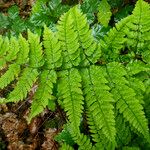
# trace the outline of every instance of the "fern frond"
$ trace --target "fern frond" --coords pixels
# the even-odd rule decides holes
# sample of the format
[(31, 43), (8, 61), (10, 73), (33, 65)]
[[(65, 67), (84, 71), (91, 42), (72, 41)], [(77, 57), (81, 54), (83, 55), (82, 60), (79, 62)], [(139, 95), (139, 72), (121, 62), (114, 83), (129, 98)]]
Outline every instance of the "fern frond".
[(150, 71), (150, 67), (148, 65), (144, 65), (146, 64), (140, 61), (136, 61), (138, 60), (130, 62), (129, 62), (126, 67), (128, 74), (128, 75), (132, 76), (137, 74), (141, 72), (146, 72)]
[(113, 143), (109, 141), (103, 133), (101, 128), (98, 126), (97, 125), (95, 121), (95, 117), (87, 108), (87, 121), (90, 129), (91, 135), (93, 141), (97, 143), (94, 145), (96, 149), (98, 149), (102, 150), (107, 149), (109, 150), (109, 147), (111, 147), (111, 150), (114, 150), (115, 146), (116, 143)]
[[(1, 34), (0, 36), (0, 47), (2, 47), (3, 42), (3, 38)], [(3, 51), (1, 49), (0, 54), (3, 54)]]
[(81, 133), (78, 137), (77, 135), (78, 139), (76, 141), (79, 146), (79, 150), (86, 150), (84, 149), (89, 150), (95, 150), (95, 148), (90, 141), (90, 140), (86, 135), (82, 134)]
[(147, 63), (148, 64), (150, 64), (150, 46), (148, 49), (143, 52), (142, 51), (142, 55), (143, 61)]
[(136, 61), (138, 60), (128, 63), (127, 67), (126, 65), (126, 69), (128, 76), (128, 80), (131, 88), (133, 88), (136, 93), (136, 96), (140, 101), (142, 105), (144, 103), (143, 98), (144, 100), (144, 93), (146, 90), (145, 86), (143, 82), (143, 78), (141, 75), (141, 78), (138, 78), (139, 74), (144, 73), (148, 73), (150, 71), (150, 67), (146, 64), (140, 61)]
[(8, 53), (5, 58), (7, 62), (11, 62), (11, 61), (16, 59), (17, 58), (17, 54), (19, 51), (19, 45), (18, 41), (15, 37), (11, 37), (10, 40), (10, 48), (8, 52)]
[(101, 128), (98, 126), (97, 125), (95, 122), (94, 116), (95, 117), (87, 108), (87, 119), (89, 126), (91, 134), (92, 133), (91, 137), (92, 135), (92, 140), (100, 145), (102, 145), (101, 142)]
[(116, 137), (117, 147), (120, 148), (124, 146), (122, 145), (128, 145), (129, 141), (130, 143), (131, 137), (131, 133), (128, 123), (126, 122), (125, 121), (122, 115), (118, 113), (116, 115), (116, 128), (117, 132)]
[(51, 71), (46, 70), (42, 72), (39, 78), (40, 82), (38, 86), (38, 88), (33, 98), (33, 101), (31, 106), (31, 110), (28, 120), (28, 122), (30, 122), (32, 118), (36, 116), (42, 112), (46, 107), (48, 105), (49, 101), (53, 101), (54, 104), (54, 96), (52, 95), (53, 91), (52, 92), (53, 88), (53, 84), (56, 83), (57, 76), (55, 71), (51, 70)]
[(78, 66), (80, 62), (80, 56), (79, 45), (77, 37), (77, 32), (74, 31), (73, 24), (73, 19), (71, 17), (70, 13), (68, 12), (66, 13), (60, 17), (60, 20), (58, 22), (58, 27), (57, 25), (58, 33), (58, 37), (60, 41), (62, 47), (63, 63), (63, 67), (66, 68), (70, 68), (74, 66)]
[(150, 21), (150, 5), (142, 0), (138, 0), (138, 2), (136, 4), (135, 8), (131, 17), (130, 23), (129, 21), (126, 26), (127, 42), (128, 47), (132, 47), (132, 48), (136, 53), (140, 53), (146, 50), (143, 49), (146, 49), (150, 42), (150, 25), (149, 27)]
[(135, 91), (131, 88), (129, 87), (129, 83), (124, 76), (127, 74), (124, 68), (119, 63), (115, 62), (108, 64), (106, 69), (108, 74), (108, 79), (110, 82), (111, 87), (112, 85), (112, 95), (113, 93), (116, 101), (116, 107), (126, 120), (136, 129), (148, 140), (149, 140), (149, 135), (147, 121), (144, 114), (143, 108), (140, 102), (136, 97), (136, 95)]
[[(76, 146), (80, 149), (85, 150), (109, 150), (120, 149), (131, 141), (131, 136), (133, 132), (142, 136), (150, 142), (148, 123), (146, 117), (149, 119), (149, 115), (150, 79), (150, 25), (150, 5), (142, 0), (138, 0), (132, 15), (131, 15), (117, 23), (115, 27), (110, 30), (105, 37), (98, 42), (93, 36), (90, 27), (87, 22), (86, 16), (81, 12), (77, 5), (70, 9), (67, 13), (63, 14), (58, 22), (57, 31), (53, 32), (45, 26), (43, 34), (43, 40), (40, 36), (28, 31), (28, 39), (23, 38), (20, 34), (18, 39), (11, 37), (10, 39), (0, 36), (0, 90), (6, 91), (5, 87), (11, 83), (11, 87), (12, 91), (4, 98), (0, 97), (0, 104), (11, 102), (17, 102), (26, 98), (35, 83), (37, 88), (33, 95), (30, 114), (28, 120), (29, 123), (32, 118), (36, 116), (40, 113), (48, 106), (55, 104), (55, 100), (57, 100), (66, 113), (67, 123), (67, 131), (58, 138), (62, 144), (62, 149), (72, 149), (72, 145)], [(146, 116), (143, 109), (143, 103), (146, 111)], [(108, 25), (108, 20), (105, 20), (104, 24)], [(101, 2), (106, 4), (106, 0)], [(82, 116), (85, 109), (86, 113)]]
[(28, 62), (29, 52), (29, 45), (28, 41), (24, 38), (23, 39), (22, 35), (20, 35), (18, 40), (19, 44), (19, 51), (17, 55), (17, 58), (16, 63), (20, 65), (24, 64)]
[(116, 26), (111, 29), (110, 30), (106, 36), (104, 36), (104, 39), (100, 41), (101, 44), (104, 57), (107, 61), (120, 61), (119, 58), (120, 51), (125, 47), (124, 43), (126, 42), (125, 33), (124, 31), (126, 27), (126, 25), (130, 20), (130, 16), (128, 17), (123, 19), (119, 22), (116, 25)]
[[(85, 99), (87, 106), (87, 108), (91, 115), (95, 117), (93, 118), (92, 116), (93, 121), (89, 123), (91, 130), (91, 131), (93, 134), (93, 139), (96, 143), (99, 139), (95, 137), (98, 135), (94, 135), (94, 134), (99, 131), (95, 131), (94, 127), (92, 127), (93, 123), (99, 128), (96, 130), (102, 130), (102, 132), (108, 139), (110, 141), (113, 143), (115, 143), (115, 137), (116, 133), (115, 128), (115, 123), (113, 109), (113, 105), (111, 104), (113, 101), (112, 95), (111, 95), (109, 91), (111, 89), (106, 85), (108, 81), (105, 78), (103, 74), (103, 72), (101, 68), (96, 66), (92, 66), (88, 69), (83, 69), (81, 73), (83, 78), (83, 84)], [(91, 120), (90, 118), (89, 121)]]
[(93, 146), (91, 142), (89, 137), (79, 132), (79, 130), (74, 130), (74, 124), (70, 123), (65, 124), (67, 125), (67, 129), (69, 132), (71, 136), (75, 143), (76, 142), (78, 144), (79, 148), (77, 149), (82, 150), (86, 150), (84, 149), (91, 150), (96, 150), (95, 147), (96, 146)]
[(1, 98), (0, 96), (0, 104), (6, 103), (6, 99), (5, 98)]
[(64, 142), (61, 146), (60, 150), (74, 150), (74, 148), (69, 145), (65, 143)]
[(141, 102), (139, 103), (144, 104), (144, 97), (146, 89), (146, 88), (142, 80), (135, 77), (128, 77), (129, 84), (132, 89), (134, 89), (134, 90), (136, 94), (136, 98)]
[[(90, 139), (85, 135), (81, 133), (72, 132), (71, 130), (71, 134), (73, 138), (78, 145), (79, 146), (78, 150), (97, 150), (95, 148), (90, 141)], [(67, 144), (63, 145), (62, 144), (62, 148), (73, 148), (71, 147)], [(65, 149), (63, 150), (68, 150), (66, 149)]]
[(140, 148), (138, 147), (133, 147), (135, 146), (131, 147), (126, 146), (121, 149), (123, 150), (140, 150)]
[(44, 29), (44, 36), (43, 34), (44, 40), (45, 53), (46, 61), (46, 67), (48, 67), (50, 69), (55, 69), (61, 66), (62, 64), (62, 58), (61, 56), (62, 52), (60, 42), (59, 43), (58, 39), (54, 33), (49, 29), (45, 26)]
[(81, 119), (81, 115), (83, 110), (83, 99), (84, 99), (82, 94), (81, 87), (81, 77), (77, 69), (72, 69), (68, 70), (62, 71), (59, 73), (60, 80), (59, 78), (58, 85), (58, 98), (63, 101), (63, 106), (66, 112), (69, 119), (69, 121), (72, 125), (74, 131), (78, 132), (79, 130), (80, 123)]
[[(8, 69), (0, 78), (0, 89), (2, 89), (8, 85), (10, 83), (19, 75), (20, 71), (20, 65), (25, 63), (27, 61), (29, 49), (27, 40), (20, 35), (19, 40), (15, 39), (16, 38), (11, 38), (10, 40), (10, 44), (9, 46), (9, 42), (7, 38), (3, 40), (3, 46), (1, 48), (1, 53), (5, 54), (3, 55), (8, 54), (5, 57), (6, 61), (3, 59), (4, 62), (8, 61), (8, 62), (14, 59), (16, 59), (16, 62), (13, 64), (9, 65)], [(10, 49), (8, 52), (8, 48)], [(4, 49), (5, 47), (5, 51)], [(6, 47), (7, 46), (9, 47)]]
[(0, 78), (0, 89), (3, 89), (5, 87), (15, 79), (18, 75), (20, 71), (20, 66), (17, 64), (11, 64), (8, 69), (5, 73), (6, 74), (3, 74)]
[(96, 150), (95, 147), (96, 146), (93, 146), (91, 142), (89, 137), (81, 133), (73, 132), (75, 131), (70, 131), (73, 138), (76, 143), (78, 144), (79, 148), (77, 149), (82, 150)]
[(34, 68), (36, 68), (40, 67), (44, 64), (43, 57), (42, 47), (42, 43), (40, 43), (40, 37), (36, 34), (31, 33), (33, 32), (28, 31), (28, 39), (30, 51), (29, 54), (29, 65)]
[(7, 37), (3, 39), (2, 35), (1, 37), (0, 35), (0, 68), (1, 70), (6, 63), (6, 58), (5, 58), (7, 53), (9, 50), (9, 39)]
[(107, 1), (108, 0), (102, 0), (99, 5), (97, 17), (98, 17), (98, 21), (103, 25), (106, 27), (107, 27), (110, 20), (112, 14), (111, 11), (111, 7)]
[(144, 50), (146, 51), (142, 53), (142, 57), (145, 62), (149, 64), (150, 64), (150, 48), (147, 49), (149, 50)]
[(150, 78), (146, 79), (148, 80), (145, 80), (144, 84), (146, 88), (146, 90), (144, 94), (144, 106), (146, 114), (146, 116), (148, 119), (148, 123), (150, 123)]
[(8, 97), (6, 102), (16, 102), (24, 99), (27, 95), (33, 85), (36, 80), (39, 73), (38, 72), (36, 69), (29, 68), (25, 68), (23, 71), (22, 75), (18, 80), (17, 84), (13, 91), (9, 93)]
[(74, 28), (77, 33), (77, 37), (80, 45), (80, 54), (81, 52), (80, 57), (81, 57), (83, 62), (82, 63), (82, 64), (86, 64), (87, 65), (86, 59), (87, 59), (91, 62), (94, 63), (100, 58), (101, 54), (101, 49), (99, 44), (94, 41), (94, 37), (92, 35), (92, 30), (89, 29), (89, 25), (88, 25), (86, 16), (81, 13), (81, 11), (76, 7), (78, 6), (76, 6), (71, 9), (70, 10), (71, 16), (73, 20), (73, 22)]

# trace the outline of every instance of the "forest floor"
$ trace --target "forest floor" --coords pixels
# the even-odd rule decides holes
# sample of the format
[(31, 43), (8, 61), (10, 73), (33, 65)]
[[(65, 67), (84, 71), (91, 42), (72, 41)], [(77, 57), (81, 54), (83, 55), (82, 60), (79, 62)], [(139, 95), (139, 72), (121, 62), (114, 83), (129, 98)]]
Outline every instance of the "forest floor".
[[(39, 116), (32, 119), (31, 123), (29, 125), (27, 122), (27, 117), (29, 113), (29, 110), (31, 102), (32, 96), (34, 92), (35, 87), (33, 87), (28, 97), (25, 101), (17, 103), (11, 103), (0, 105), (0, 150), (7, 150), (5, 149), (12, 150), (42, 150), (56, 150), (58, 149), (58, 145), (56, 141), (54, 141), (54, 136), (60, 132), (65, 121), (65, 113), (64, 115), (58, 106), (56, 112), (52, 112), (47, 109)], [(5, 95), (5, 91), (1, 91), (0, 96)]]

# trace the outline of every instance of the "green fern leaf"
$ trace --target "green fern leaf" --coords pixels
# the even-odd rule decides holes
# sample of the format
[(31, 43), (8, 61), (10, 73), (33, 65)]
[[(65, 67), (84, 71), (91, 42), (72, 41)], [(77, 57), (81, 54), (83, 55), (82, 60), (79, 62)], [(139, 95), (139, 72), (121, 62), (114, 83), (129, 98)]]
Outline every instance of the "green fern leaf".
[(63, 62), (63, 67), (66, 68), (70, 68), (74, 66), (78, 66), (80, 62), (80, 56), (79, 45), (77, 37), (77, 32), (74, 31), (73, 24), (73, 20), (70, 15), (68, 11), (67, 13), (66, 13), (60, 17), (60, 20), (58, 22), (59, 25), (57, 26), (58, 32), (58, 36), (61, 43), (62, 48)]
[(77, 149), (82, 150), (86, 150), (84, 149), (91, 150), (96, 150), (95, 147), (96, 146), (93, 146), (89, 138), (90, 137), (88, 137), (85, 135), (81, 133), (80, 133), (78, 129), (76, 130), (74, 130), (74, 124), (70, 123), (67, 124), (67, 129), (71, 135), (74, 141), (78, 144), (79, 148)]
[(11, 49), (9, 49), (8, 53), (5, 58), (7, 62), (8, 61), (9, 62), (16, 59), (17, 58), (17, 54), (19, 51), (19, 44), (17, 40), (15, 39), (17, 38), (11, 37), (10, 41), (10, 45)]
[(129, 80), (128, 78), (130, 85), (130, 87), (133, 88), (136, 94), (136, 97), (143, 106), (144, 102), (144, 94), (146, 90), (144, 83), (139, 79), (137, 78), (130, 78)]
[(69, 145), (65, 143), (64, 142), (61, 146), (60, 150), (74, 150), (73, 147), (72, 147)]
[(55, 140), (60, 143), (64, 143), (63, 142), (69, 145), (73, 146), (75, 144), (73, 138), (71, 137), (70, 128), (70, 124), (68, 123), (63, 126), (63, 130), (60, 132), (62, 133), (60, 133), (55, 136)]
[(36, 67), (34, 68), (40, 67), (42, 66), (44, 62), (43, 61), (43, 56), (42, 47), (42, 43), (40, 43), (40, 37), (36, 34), (31, 33), (33, 32), (28, 31), (28, 37), (30, 52), (29, 51), (29, 56), (30, 60), (29, 58), (29, 63), (31, 67)]
[(94, 139), (93, 139), (96, 143), (99, 139), (95, 137), (98, 135), (94, 135), (95, 132), (99, 132), (92, 129), (96, 128), (91, 126), (94, 123), (98, 129), (96, 130), (102, 130), (102, 133), (113, 143), (115, 143), (115, 137), (116, 133), (115, 128), (115, 123), (113, 109), (113, 105), (111, 104), (113, 101), (112, 95), (111, 95), (109, 91), (111, 89), (106, 85), (108, 81), (105, 78), (103, 74), (103, 72), (101, 68), (96, 66), (92, 66), (88, 69), (83, 69), (81, 73), (83, 77), (83, 84), (85, 99), (87, 106), (88, 110), (93, 117), (92, 116), (93, 121), (89, 123)]
[(21, 34), (19, 37), (18, 43), (19, 41), (19, 51), (17, 57), (16, 63), (20, 65), (25, 63), (28, 62), (29, 49), (29, 45), (28, 41), (24, 38), (23, 38)]
[(20, 66), (16, 64), (11, 64), (8, 69), (5, 73), (6, 74), (3, 74), (0, 78), (0, 89), (3, 89), (5, 87), (17, 77), (20, 71)]
[(86, 150), (84, 149), (89, 150), (95, 150), (95, 147), (91, 145), (93, 144), (90, 143), (90, 139), (88, 138), (86, 138), (88, 137), (82, 134), (78, 137), (77, 143), (79, 146), (79, 150)]
[(76, 141), (79, 146), (79, 150), (86, 150), (84, 149), (89, 150), (95, 150), (95, 147), (91, 145), (93, 144), (91, 143), (89, 138), (85, 135), (83, 134), (78, 135), (80, 136), (75, 136), (79, 139), (76, 139)]
[(92, 140), (97, 143), (100, 145), (98, 146), (102, 145), (101, 141), (102, 143), (101, 138), (101, 128), (98, 126), (97, 125), (95, 122), (94, 116), (95, 117), (89, 110), (88, 108), (87, 110), (87, 118), (88, 116), (87, 120), (89, 125), (90, 131), (92, 133), (91, 137), (92, 135)]
[[(3, 42), (3, 38), (1, 34), (0, 36), (0, 46), (2, 46)], [(4, 52), (2, 51), (0, 53), (1, 54)]]
[(144, 61), (148, 64), (150, 64), (150, 46), (147, 51), (146, 49), (142, 54), (143, 61)]
[(51, 71), (46, 70), (42, 72), (39, 79), (40, 81), (38, 88), (33, 98), (33, 101), (31, 106), (31, 110), (28, 120), (28, 122), (30, 122), (32, 118), (36, 116), (42, 112), (43, 112), (43, 111), (46, 107), (48, 105), (49, 101), (53, 101), (54, 104), (54, 96), (52, 95), (53, 91), (52, 92), (53, 88), (53, 84), (56, 83), (57, 76), (55, 71), (51, 70), (53, 71)]
[(117, 23), (116, 26), (111, 29), (110, 30), (106, 36), (104, 36), (104, 39), (100, 41), (102, 48), (103, 54), (105, 58), (106, 59), (108, 60), (106, 61), (120, 61), (119, 57), (121, 49), (124, 49), (125, 45), (124, 45), (126, 41), (125, 34), (124, 30), (125, 30), (126, 25), (130, 20), (130, 16), (126, 18)]
[(140, 148), (138, 147), (130, 147), (126, 146), (121, 149), (123, 150), (140, 150)]
[(82, 150), (95, 150), (95, 146), (93, 146), (89, 138), (90, 137), (88, 137), (85, 135), (81, 133), (79, 133), (75, 131), (75, 132), (72, 130), (70, 131), (72, 136), (75, 141), (79, 146), (79, 148), (77, 149)]
[(125, 121), (122, 115), (118, 113), (116, 113), (116, 127), (117, 133), (116, 135), (117, 147), (120, 148), (124, 145), (128, 145), (131, 139), (131, 133), (128, 123), (126, 122)]
[(106, 68), (109, 78), (110, 84), (112, 87), (112, 92), (114, 95), (116, 102), (116, 107), (126, 120), (136, 129), (148, 140), (149, 140), (149, 136), (148, 129), (147, 121), (144, 114), (143, 108), (140, 102), (136, 97), (136, 95), (135, 91), (131, 88), (129, 87), (129, 83), (124, 76), (127, 74), (124, 68), (118, 63), (114, 62), (107, 65), (107, 70)]
[(108, 2), (106, 1), (108, 0), (102, 0), (99, 5), (98, 11), (99, 9), (98, 16), (98, 21), (103, 25), (106, 27), (107, 27), (111, 17), (112, 13), (111, 12), (111, 8)]
[(87, 121), (89, 125), (90, 130), (92, 139), (95, 143), (96, 141), (96, 144), (94, 145), (96, 149), (104, 150), (105, 149), (109, 150), (109, 147), (111, 147), (111, 150), (113, 150), (115, 147), (115, 143), (110, 142), (103, 133), (101, 128), (98, 126), (97, 125), (95, 121), (95, 117), (87, 108)]
[(128, 72), (128, 75), (132, 75), (130, 76), (135, 75), (141, 72), (146, 72), (150, 71), (150, 67), (148, 65), (144, 65), (146, 64), (140, 61), (136, 61), (138, 60), (131, 62), (127, 64), (126, 68)]
[(75, 131), (79, 131), (80, 122), (81, 118), (81, 114), (83, 110), (83, 98), (81, 88), (81, 77), (77, 69), (70, 69), (72, 70), (61, 71), (59, 74), (60, 80), (59, 78), (58, 87), (58, 98), (62, 100), (63, 102), (63, 106), (65, 110), (67, 113), (68, 119), (69, 117), (69, 122), (71, 123), (74, 130)]
[(16, 86), (13, 91), (9, 93), (7, 100), (7, 102), (16, 102), (22, 100), (26, 97), (32, 86), (36, 80), (39, 73), (38, 73), (36, 69), (29, 68), (25, 68), (23, 71), (22, 75), (19, 79)]
[(0, 104), (6, 103), (6, 99), (5, 98), (1, 98), (0, 96)]
[(92, 30), (89, 29), (89, 26), (87, 22), (86, 16), (81, 13), (79, 9), (77, 7), (77, 6), (70, 9), (70, 11), (73, 21), (74, 28), (77, 33), (77, 37), (80, 45), (80, 53), (81, 53), (80, 55), (82, 59), (82, 64), (83, 64), (87, 65), (88, 63), (86, 59), (87, 59), (91, 62), (94, 63), (100, 58), (101, 54), (101, 52), (100, 45), (94, 41), (94, 39), (92, 35)]
[(2, 35), (1, 37), (0, 35), (0, 68), (1, 70), (6, 63), (6, 54), (9, 50), (9, 39), (7, 37), (3, 39)]
[[(66, 113), (67, 123), (67, 136), (61, 139), (62, 149), (74, 149), (70, 146), (78, 146), (79, 149), (86, 150), (108, 150), (121, 149), (126, 145), (135, 146), (131, 142), (133, 132), (141, 137), (143, 136), (144, 144), (141, 141), (143, 148), (146, 141), (150, 142), (148, 123), (146, 117), (149, 119), (149, 104), (150, 90), (149, 86), (150, 66), (150, 25), (150, 5), (142, 0), (138, 0), (135, 8), (133, 14), (122, 20), (103, 37), (99, 42), (94, 38), (86, 17), (77, 6), (71, 8), (68, 12), (61, 16), (57, 26), (57, 31), (53, 32), (45, 26), (43, 34), (43, 42), (40, 36), (28, 31), (28, 39), (23, 38), (20, 34), (18, 39), (11, 37), (10, 39), (0, 36), (0, 69), (1, 73), (0, 82), (0, 90), (6, 91), (9, 84), (14, 89), (5, 97), (0, 97), (0, 104), (11, 102), (17, 102), (26, 98), (35, 83), (37, 88), (33, 95), (30, 114), (28, 119), (28, 123), (33, 118), (43, 111), (48, 106), (55, 105), (55, 100), (57, 100)], [(107, 19), (101, 22), (107, 26), (110, 18), (110, 13)], [(102, 0), (100, 4), (107, 3), (106, 0)], [(109, 6), (106, 10), (111, 11)], [(145, 116), (144, 110), (147, 110)], [(66, 139), (68, 138), (72, 139), (70, 141)], [(137, 137), (135, 141), (140, 140)]]
[(150, 21), (150, 5), (142, 0), (138, 0), (138, 2), (136, 4), (135, 8), (131, 17), (131, 21), (126, 25), (126, 31), (125, 29), (127, 36), (127, 43), (128, 47), (133, 47), (131, 48), (135, 51), (133, 52), (139, 53), (143, 52), (149, 45), (150, 41), (150, 25), (149, 27)]
[(54, 33), (49, 29), (45, 26), (44, 31), (44, 42), (45, 52), (46, 62), (46, 66), (50, 69), (55, 69), (61, 66), (62, 65), (62, 61), (61, 52), (62, 54), (60, 42), (59, 43), (58, 39)]

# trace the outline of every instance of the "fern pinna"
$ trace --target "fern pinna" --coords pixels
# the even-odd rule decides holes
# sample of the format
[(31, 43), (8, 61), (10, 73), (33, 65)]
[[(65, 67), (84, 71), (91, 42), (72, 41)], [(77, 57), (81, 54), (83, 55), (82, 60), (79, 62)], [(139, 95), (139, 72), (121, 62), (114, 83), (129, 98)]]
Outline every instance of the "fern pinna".
[[(13, 90), (5, 97), (1, 97), (0, 103), (17, 102), (26, 98), (33, 85), (36, 83), (38, 87), (33, 97), (30, 114), (28, 118), (28, 123), (34, 117), (41, 113), (49, 104), (54, 104), (57, 100), (59, 104), (65, 111), (68, 119), (67, 124), (67, 129), (73, 140), (78, 146), (79, 149), (83, 149), (96, 150), (121, 148), (129, 143), (131, 139), (131, 133), (135, 133), (146, 142), (150, 142), (147, 116), (149, 116), (148, 111), (144, 112), (144, 107), (147, 111), (146, 105), (149, 99), (150, 67), (150, 25), (150, 5), (142, 0), (139, 0), (137, 3), (132, 15), (131, 15), (117, 23), (115, 27), (111, 29), (105, 37), (99, 41), (95, 40), (89, 27), (86, 17), (77, 6), (72, 8), (59, 19), (57, 26), (57, 32), (52, 32), (48, 27), (44, 26), (43, 38), (42, 43), (39, 36), (28, 31), (28, 36), (27, 41), (21, 34), (18, 39), (11, 37), (10, 39), (0, 36), (0, 67), (1, 71), (0, 84), (0, 89), (3, 90), (9, 85), (13, 84)], [(87, 122), (89, 131), (88, 134), (81, 130), (81, 125), (85, 117)], [(60, 144), (62, 149), (73, 149), (69, 142), (61, 140)], [(124, 49), (128, 49), (127, 54), (122, 53)]]

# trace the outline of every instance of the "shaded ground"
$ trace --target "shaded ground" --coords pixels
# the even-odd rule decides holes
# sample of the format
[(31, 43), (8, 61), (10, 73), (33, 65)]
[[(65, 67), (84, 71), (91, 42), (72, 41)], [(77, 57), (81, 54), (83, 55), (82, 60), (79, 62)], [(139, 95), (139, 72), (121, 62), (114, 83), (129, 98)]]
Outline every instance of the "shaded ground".
[(59, 108), (55, 113), (47, 110), (45, 110), (41, 116), (34, 118), (30, 124), (28, 125), (26, 121), (26, 118), (29, 111), (29, 108), (27, 103), (23, 102), (21, 103), (15, 104), (1, 105), (0, 108), (0, 150), (6, 149), (11, 150), (17, 150), (15, 149), (22, 150), (33, 150), (37, 149), (46, 150), (56, 150), (58, 149), (58, 145), (54, 140), (54, 136), (60, 132), (61, 127), (64, 122), (62, 119), (63, 118), (59, 112)]

